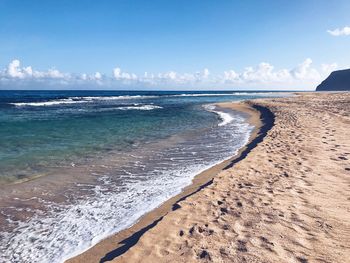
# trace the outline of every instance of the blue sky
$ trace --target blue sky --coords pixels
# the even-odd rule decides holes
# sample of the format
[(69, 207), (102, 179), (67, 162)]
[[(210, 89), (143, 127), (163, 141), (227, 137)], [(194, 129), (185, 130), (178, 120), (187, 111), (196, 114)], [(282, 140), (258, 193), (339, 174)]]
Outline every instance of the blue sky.
[[(330, 1), (326, 0), (294, 1), (281, 0), (277, 1), (207, 1), (203, 0), (145, 1), (127, 0), (111, 1), (68, 0), (52, 1), (30, 1), (0, 0), (0, 82), (0, 88), (9, 88), (14, 87), (33, 88), (48, 83), (50, 88), (72, 88), (76, 86), (118, 88), (122, 87), (139, 88), (213, 88), (217, 89), (238, 88), (311, 88), (327, 74), (330, 69), (345, 68), (350, 64), (350, 34), (341, 33), (344, 28), (350, 25), (350, 1)], [(332, 34), (326, 31), (339, 29), (340, 34)], [(18, 72), (11, 75), (10, 64), (15, 60), (11, 68)], [(29, 71), (23, 68), (32, 67)]]

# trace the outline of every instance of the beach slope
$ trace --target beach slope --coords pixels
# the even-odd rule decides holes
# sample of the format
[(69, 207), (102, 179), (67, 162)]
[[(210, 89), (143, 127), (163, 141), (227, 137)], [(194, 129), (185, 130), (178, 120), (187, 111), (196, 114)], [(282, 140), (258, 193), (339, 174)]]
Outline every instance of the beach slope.
[[(137, 243), (126, 250), (106, 251), (101, 261), (124, 262), (346, 262), (350, 257), (350, 93), (325, 94), (305, 93), (295, 97), (272, 99), (260, 99), (243, 103), (251, 107), (259, 107), (270, 110), (274, 116), (274, 124), (262, 141), (241, 160), (230, 165), (216, 176), (211, 184), (178, 203), (175, 209), (150, 225), (137, 238)], [(223, 107), (238, 107), (232, 103), (224, 103)], [(124, 239), (130, 241), (132, 237)]]

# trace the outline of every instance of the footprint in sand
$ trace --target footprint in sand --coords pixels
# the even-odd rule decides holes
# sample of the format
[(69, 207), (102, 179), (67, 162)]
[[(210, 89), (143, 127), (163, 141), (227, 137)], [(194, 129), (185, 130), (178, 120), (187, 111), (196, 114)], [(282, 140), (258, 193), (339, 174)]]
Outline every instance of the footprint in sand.
[(247, 242), (242, 240), (238, 240), (237, 243), (237, 250), (240, 252), (246, 252), (248, 251), (246, 245)]

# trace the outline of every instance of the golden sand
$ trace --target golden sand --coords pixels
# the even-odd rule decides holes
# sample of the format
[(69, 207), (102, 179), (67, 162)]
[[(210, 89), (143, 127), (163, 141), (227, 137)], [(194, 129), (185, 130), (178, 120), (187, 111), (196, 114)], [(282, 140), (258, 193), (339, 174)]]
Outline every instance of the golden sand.
[[(193, 185), (186, 188), (182, 194), (170, 200), (157, 209), (146, 215), (134, 226), (103, 241), (69, 262), (130, 262), (347, 262), (350, 257), (350, 93), (305, 93), (296, 97), (272, 99), (262, 99), (241, 103), (226, 103), (220, 105), (251, 113), (250, 121), (256, 124), (257, 128), (251, 138), (250, 143), (235, 157), (203, 173), (195, 178)], [(271, 110), (274, 116), (274, 125), (269, 127), (272, 123), (261, 125), (257, 109), (261, 110), (266, 117)]]

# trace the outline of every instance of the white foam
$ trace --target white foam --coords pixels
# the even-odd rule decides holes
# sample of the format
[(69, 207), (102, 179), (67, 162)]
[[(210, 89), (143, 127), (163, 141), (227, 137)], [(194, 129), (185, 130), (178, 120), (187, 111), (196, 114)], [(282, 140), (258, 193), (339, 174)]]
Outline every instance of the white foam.
[[(38, 102), (27, 102), (9, 103), (18, 107), (25, 106), (51, 106), (63, 104), (68, 104), (85, 103), (99, 101), (122, 100), (145, 99), (159, 98), (170, 97), (205, 97), (210, 96), (208, 97), (223, 96), (281, 96), (281, 93), (277, 92), (235, 92), (231, 93), (204, 93), (190, 94), (182, 93), (184, 94), (161, 95), (131, 95), (109, 96), (92, 96), (74, 97), (70, 97), (66, 99), (61, 99), (48, 101)], [(283, 93), (284, 97), (288, 95), (287, 93)]]
[(221, 111), (216, 110), (217, 107), (214, 105), (205, 105), (204, 108), (209, 111), (215, 113), (219, 116), (222, 121), (222, 122), (219, 123), (218, 126), (224, 126), (232, 122), (234, 119), (231, 115), (231, 114)]
[(223, 94), (215, 93), (217, 94), (204, 93), (198, 94), (200, 93), (196, 94), (184, 94), (168, 95), (171, 97), (197, 97), (214, 96), (229, 96), (234, 94), (228, 93), (221, 93)]
[(39, 102), (28, 102), (10, 103), (11, 104), (19, 107), (26, 106), (32, 106), (36, 107), (41, 106), (51, 106), (63, 104), (69, 104), (84, 103), (89, 101), (83, 100), (74, 100), (70, 98), (67, 99), (63, 99), (47, 101)]
[(153, 105), (142, 105), (138, 106), (137, 105), (133, 106), (128, 106), (116, 107), (116, 109), (123, 110), (150, 110), (159, 109), (163, 108), (161, 106)]
[[(63, 262), (68, 259), (83, 252), (105, 238), (134, 224), (144, 214), (159, 206), (165, 201), (179, 193), (186, 186), (190, 184), (195, 175), (230, 157), (237, 152), (239, 148), (247, 143), (251, 129), (241, 116), (237, 116), (232, 124), (222, 126), (218, 129), (227, 129), (232, 139), (240, 134), (240, 139), (230, 145), (228, 152), (205, 164), (198, 163), (186, 166), (176, 166), (172, 169), (168, 168), (151, 177), (151, 180), (139, 181), (130, 179), (124, 182), (119, 188), (115, 187), (112, 192), (105, 189), (113, 184), (105, 177), (101, 177), (101, 185), (94, 187), (95, 196), (82, 200), (75, 204), (63, 206), (56, 204), (51, 204), (52, 211), (42, 215), (38, 214), (27, 222), (20, 223), (11, 233), (2, 233), (2, 240), (0, 244), (0, 262), (53, 262)], [(235, 127), (237, 134), (233, 135), (231, 125)], [(206, 106), (215, 111), (215, 106), (210, 105)], [(146, 105), (136, 105), (135, 107)]]
[(154, 209), (170, 198), (179, 193), (182, 188), (190, 184), (195, 175), (218, 163), (218, 162), (207, 165), (196, 165), (160, 174), (151, 181), (128, 181), (123, 187), (129, 191), (119, 192), (106, 192), (103, 186), (95, 186), (95, 197), (77, 204), (65, 207), (52, 204), (52, 208), (60, 211), (44, 217), (38, 216), (31, 218), (28, 222), (22, 223), (11, 233), (3, 233), (4, 237), (0, 246), (1, 255), (0, 260), (12, 262), (30, 262), (51, 263), (62, 262), (83, 252), (108, 236), (131, 226), (144, 214)]
[(233, 121), (235, 119), (228, 113), (217, 111), (216, 112), (220, 117), (222, 120), (222, 122), (217, 125), (219, 126), (223, 126)]
[[(11, 104), (16, 106), (18, 107), (31, 106), (35, 107), (46, 106), (51, 106), (63, 104), (68, 104), (85, 103), (90, 102), (95, 99), (88, 100), (86, 97), (84, 100), (75, 100), (78, 98), (73, 99), (69, 98), (70, 99), (64, 99), (56, 100), (41, 102), (31, 102), (11, 103)], [(163, 108), (161, 106), (153, 105), (154, 104), (144, 105), (135, 104), (132, 106), (127, 106), (115, 107), (112, 109), (125, 110), (150, 110)]]
[(178, 94), (158, 95), (131, 95), (109, 96), (94, 96), (74, 97), (70, 97), (74, 99), (95, 100), (115, 100), (136, 99), (150, 99), (154, 98), (171, 97), (192, 97), (221, 96), (233, 96), (248, 95), (257, 96), (255, 95), (268, 96), (274, 94), (276, 94), (276, 92), (267, 92), (263, 93), (257, 92), (253, 93), (245, 92), (235, 92), (231, 93), (197, 93), (193, 94), (189, 93)]
[(75, 97), (76, 98), (80, 98), (82, 99), (91, 101), (92, 100), (118, 100), (135, 99), (144, 99), (157, 98), (160, 96), (142, 95), (123, 95), (119, 96), (93, 96)]
[(47, 101), (37, 102), (27, 102), (9, 103), (11, 104), (19, 107), (28, 106), (38, 106), (36, 107), (43, 106), (51, 106), (63, 104), (68, 104), (85, 103), (97, 101), (121, 100), (132, 99), (143, 99), (156, 98), (159, 96), (148, 96), (136, 95), (134, 96), (93, 96), (75, 97), (71, 97), (64, 99), (60, 99)]

